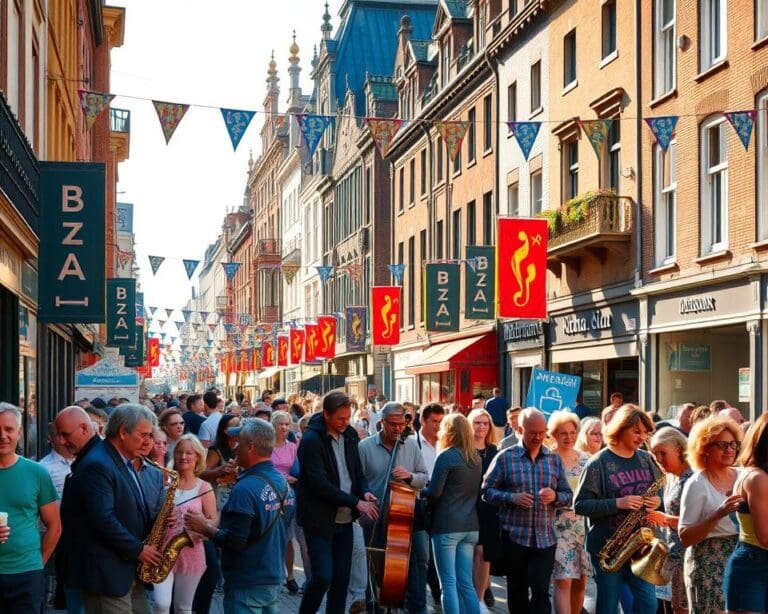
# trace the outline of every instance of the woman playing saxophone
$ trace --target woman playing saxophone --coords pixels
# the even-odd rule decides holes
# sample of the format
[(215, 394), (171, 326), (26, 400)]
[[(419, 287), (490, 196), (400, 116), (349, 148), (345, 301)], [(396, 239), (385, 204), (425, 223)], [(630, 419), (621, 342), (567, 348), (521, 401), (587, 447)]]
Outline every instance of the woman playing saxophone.
[(631, 591), (634, 603), (632, 611), (637, 614), (655, 614), (657, 606), (654, 585), (632, 574), (629, 558), (615, 572), (602, 569), (600, 557), (605, 545), (620, 531), (639, 528), (626, 525), (627, 518), (641, 517), (643, 509), (657, 509), (662, 501), (654, 492), (660, 472), (648, 453), (640, 449), (654, 428), (651, 418), (637, 406), (625, 403), (614, 415), (603, 431), (607, 446), (589, 460), (583, 470), (575, 497), (575, 513), (587, 517), (587, 530), (586, 547), (591, 556), (597, 588), (596, 614), (613, 614), (617, 612), (622, 585), (626, 584)]

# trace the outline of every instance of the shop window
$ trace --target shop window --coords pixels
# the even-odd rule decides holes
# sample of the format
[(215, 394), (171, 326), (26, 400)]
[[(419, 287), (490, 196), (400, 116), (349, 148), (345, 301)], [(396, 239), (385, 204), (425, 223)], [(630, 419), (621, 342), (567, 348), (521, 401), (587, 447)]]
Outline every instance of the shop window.
[(726, 122), (721, 115), (705, 122), (701, 129), (701, 159), (702, 163), (701, 176), (701, 254), (704, 255), (726, 249), (728, 244), (728, 170)]
[(727, 55), (727, 0), (701, 0), (699, 4), (700, 10), (699, 20), (700, 56), (700, 70), (704, 71), (725, 59)]
[(657, 98), (674, 89), (676, 84), (676, 0), (655, 0), (654, 37), (654, 97)]
[(676, 200), (677, 142), (672, 142), (665, 153), (658, 145), (654, 149), (654, 189), (655, 255), (654, 261), (657, 267), (674, 261), (676, 253)]

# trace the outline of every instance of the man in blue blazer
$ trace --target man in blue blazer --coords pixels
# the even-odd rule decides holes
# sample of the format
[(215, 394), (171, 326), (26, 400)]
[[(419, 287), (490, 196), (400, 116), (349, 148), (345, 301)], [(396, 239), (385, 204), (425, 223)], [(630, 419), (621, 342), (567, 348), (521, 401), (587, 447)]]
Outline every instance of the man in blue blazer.
[(80, 535), (79, 547), (69, 554), (68, 584), (82, 591), (86, 612), (98, 614), (110, 612), (149, 612), (144, 586), (136, 579), (137, 565), (142, 562), (155, 566), (161, 563), (161, 555), (157, 549), (142, 543), (154, 522), (152, 504), (144, 493), (132, 462), (138, 456), (144, 442), (150, 438), (157, 421), (153, 413), (142, 405), (124, 404), (117, 407), (111, 415), (106, 428), (106, 439), (98, 444), (83, 458), (68, 484), (67, 495), (72, 497), (71, 504), (65, 508), (69, 517), (64, 522)]

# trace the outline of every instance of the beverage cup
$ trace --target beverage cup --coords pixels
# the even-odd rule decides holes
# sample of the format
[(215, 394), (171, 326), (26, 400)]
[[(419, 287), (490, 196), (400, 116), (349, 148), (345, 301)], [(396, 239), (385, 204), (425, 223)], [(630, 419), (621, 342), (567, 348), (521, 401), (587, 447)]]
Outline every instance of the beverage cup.
[(8, 513), (6, 512), (0, 512), (0, 527), (6, 527), (8, 522)]

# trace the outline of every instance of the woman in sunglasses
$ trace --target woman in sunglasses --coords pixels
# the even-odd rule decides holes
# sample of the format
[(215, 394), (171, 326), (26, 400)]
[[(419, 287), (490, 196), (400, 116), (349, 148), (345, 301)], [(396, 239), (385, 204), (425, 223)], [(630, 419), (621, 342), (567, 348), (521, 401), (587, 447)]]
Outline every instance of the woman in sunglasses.
[(684, 559), (684, 574), (689, 611), (693, 614), (723, 612), (725, 607), (722, 587), (722, 581), (726, 562), (736, 546), (738, 527), (733, 517), (741, 500), (740, 496), (732, 492), (739, 471), (733, 466), (739, 453), (742, 433), (737, 424), (729, 418), (713, 416), (695, 424), (689, 436), (687, 457), (691, 466), (696, 472), (687, 481), (683, 489), (678, 527), (681, 543), (687, 548)]

